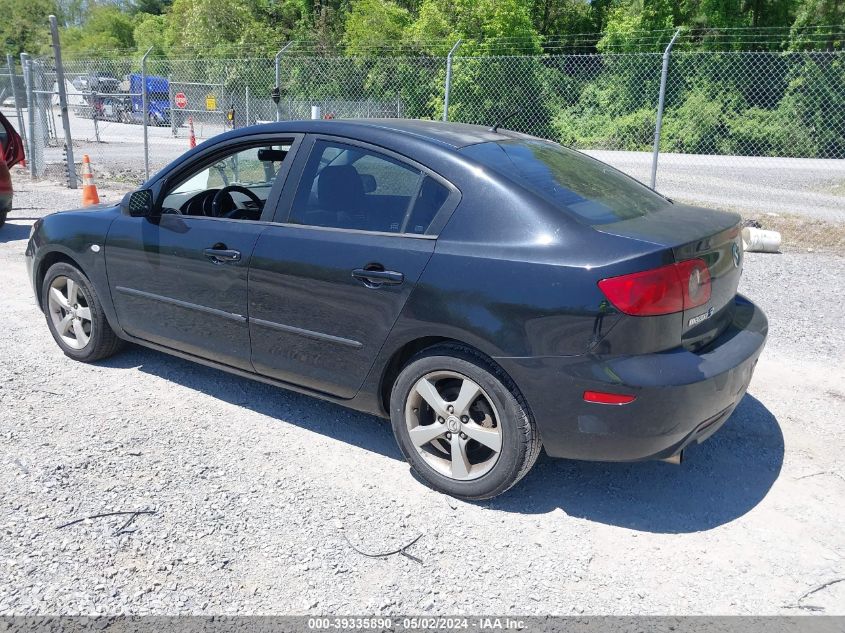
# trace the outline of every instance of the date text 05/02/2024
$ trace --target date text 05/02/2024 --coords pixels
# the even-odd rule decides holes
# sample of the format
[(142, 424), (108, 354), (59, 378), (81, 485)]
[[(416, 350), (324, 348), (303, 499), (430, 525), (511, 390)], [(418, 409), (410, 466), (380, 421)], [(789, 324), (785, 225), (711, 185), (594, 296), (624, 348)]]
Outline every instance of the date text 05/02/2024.
[(400, 618), (378, 617), (314, 617), (308, 619), (308, 628), (312, 630), (371, 630), (376, 631), (388, 629), (393, 630), (400, 628), (407, 630), (483, 630), (487, 631), (506, 630), (523, 630), (526, 624), (523, 620), (506, 617), (449, 617), (421, 616)]

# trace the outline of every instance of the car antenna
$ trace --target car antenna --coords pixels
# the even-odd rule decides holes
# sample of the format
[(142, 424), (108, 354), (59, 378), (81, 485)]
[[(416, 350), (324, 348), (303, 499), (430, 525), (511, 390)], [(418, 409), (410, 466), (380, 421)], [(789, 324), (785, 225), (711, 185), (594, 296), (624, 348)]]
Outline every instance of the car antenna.
[(498, 128), (507, 121), (513, 117), (521, 112), (521, 108), (518, 108), (499, 118), (489, 130), (489, 131), (494, 133), (498, 132)]

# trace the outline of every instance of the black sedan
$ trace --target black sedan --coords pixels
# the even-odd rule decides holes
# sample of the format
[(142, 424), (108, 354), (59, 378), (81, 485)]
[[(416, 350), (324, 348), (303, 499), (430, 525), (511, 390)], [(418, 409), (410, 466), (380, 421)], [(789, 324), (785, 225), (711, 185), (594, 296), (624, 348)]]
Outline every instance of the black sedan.
[(244, 128), (208, 140), (167, 167), (117, 205), (53, 214), (36, 223), (26, 253), (33, 288), (53, 337), (67, 356), (87, 363), (105, 358), (129, 341), (390, 419), (401, 451), (420, 476), (435, 488), (462, 498), (483, 499), (505, 492), (529, 471), (543, 446), (552, 457), (621, 461), (659, 459), (678, 462), (684, 448), (709, 437), (725, 422), (745, 392), (768, 333), (763, 312), (737, 292), (742, 262), (738, 215), (676, 204), (605, 164), (554, 143), (521, 134), (468, 125), (398, 120), (289, 121)]

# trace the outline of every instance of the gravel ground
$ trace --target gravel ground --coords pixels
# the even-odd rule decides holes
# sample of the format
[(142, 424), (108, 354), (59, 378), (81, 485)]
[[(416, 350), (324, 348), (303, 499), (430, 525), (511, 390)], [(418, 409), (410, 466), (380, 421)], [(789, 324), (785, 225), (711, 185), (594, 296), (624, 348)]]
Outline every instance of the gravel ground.
[[(386, 422), (137, 347), (98, 365), (79, 365), (63, 356), (51, 338), (31, 294), (22, 256), (32, 217), (74, 204), (78, 195), (55, 186), (21, 182), (10, 222), (0, 230), (0, 272), (6, 331), (0, 347), (0, 614), (430, 613), (435, 614), (805, 614), (809, 608), (845, 615), (845, 583), (835, 583), (802, 599), (802, 594), (844, 576), (845, 472), (841, 467), (845, 412), (845, 335), (841, 326), (845, 258), (825, 253), (749, 254), (741, 289), (761, 303), (771, 318), (771, 337), (748, 393), (728, 424), (708, 442), (692, 449), (682, 467), (661, 463), (601, 464), (543, 459), (518, 487), (490, 503), (464, 503), (433, 492), (415, 480), (400, 457)], [(104, 517), (60, 528), (69, 521), (101, 512), (148, 510), (122, 529), (129, 516)], [(401, 547), (421, 535), (405, 556), (370, 559), (355, 551), (382, 552)], [(100, 191), (105, 199), (117, 199), (120, 192)]]

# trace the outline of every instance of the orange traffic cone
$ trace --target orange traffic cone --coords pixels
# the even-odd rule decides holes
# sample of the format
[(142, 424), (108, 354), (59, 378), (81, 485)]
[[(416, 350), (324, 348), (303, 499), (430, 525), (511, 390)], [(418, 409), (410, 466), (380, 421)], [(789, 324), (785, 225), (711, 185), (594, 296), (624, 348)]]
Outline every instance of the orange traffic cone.
[(189, 116), (189, 148), (196, 148), (196, 140), (193, 123), (192, 116)]
[(93, 180), (93, 175), (89, 157), (86, 153), (82, 159), (82, 206), (89, 206), (100, 202), (97, 190)]

